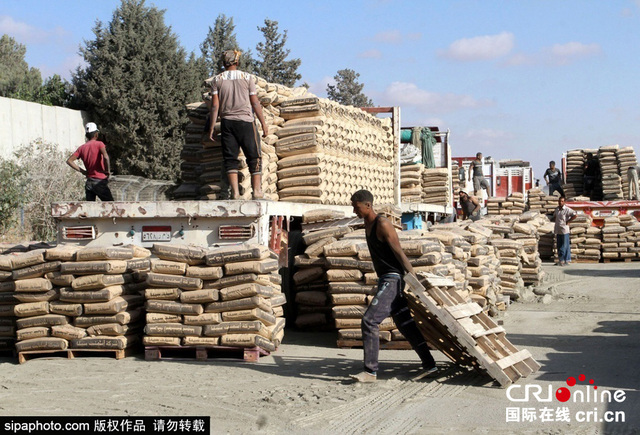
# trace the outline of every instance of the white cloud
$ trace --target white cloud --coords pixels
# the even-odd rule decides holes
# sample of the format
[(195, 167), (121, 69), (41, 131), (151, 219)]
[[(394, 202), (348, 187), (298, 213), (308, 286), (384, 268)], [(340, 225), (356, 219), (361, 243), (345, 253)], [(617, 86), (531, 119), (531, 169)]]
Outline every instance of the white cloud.
[(396, 44), (402, 42), (402, 33), (398, 30), (392, 30), (380, 32), (373, 36), (374, 41), (378, 42)]
[(62, 27), (56, 27), (50, 30), (35, 27), (28, 24), (27, 23), (14, 20), (11, 16), (5, 15), (0, 15), (0, 34), (7, 34), (15, 38), (20, 43), (52, 43), (51, 39), (59, 40), (68, 34)]
[(373, 59), (377, 59), (382, 58), (382, 52), (379, 50), (375, 49), (371, 49), (363, 52), (359, 54), (358, 55), (359, 58)]
[(538, 62), (534, 56), (529, 54), (518, 53), (508, 57), (503, 63), (503, 65), (510, 66), (535, 65)]
[(491, 35), (479, 36), (471, 38), (465, 38), (454, 41), (447, 49), (439, 52), (439, 56), (455, 60), (462, 61), (490, 60), (508, 55), (514, 47), (515, 43), (515, 38), (513, 34), (509, 32), (503, 32), (497, 35)]
[(576, 59), (600, 54), (602, 51), (600, 45), (595, 43), (589, 44), (585, 44), (578, 42), (571, 42), (564, 44), (555, 44), (548, 49), (552, 57), (552, 60), (559, 64), (566, 64)]
[(490, 106), (492, 102), (488, 100), (479, 100), (469, 95), (465, 95), (449, 93), (436, 93), (421, 89), (415, 83), (399, 82), (392, 82), (385, 90), (381, 97), (386, 104), (395, 106), (410, 107), (422, 112), (441, 113), (464, 109), (471, 109)]
[(324, 76), (320, 81), (309, 83), (309, 91), (314, 94), (322, 97), (326, 97), (327, 93), (327, 85), (332, 84), (330, 85), (335, 85), (335, 81), (332, 77), (328, 76)]

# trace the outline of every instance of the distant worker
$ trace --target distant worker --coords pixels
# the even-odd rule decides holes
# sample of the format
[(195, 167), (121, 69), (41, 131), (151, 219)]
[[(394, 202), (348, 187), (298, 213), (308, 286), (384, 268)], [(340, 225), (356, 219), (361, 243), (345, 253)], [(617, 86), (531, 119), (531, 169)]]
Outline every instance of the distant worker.
[(640, 192), (639, 194), (640, 188), (639, 182), (640, 166), (632, 166), (628, 168), (627, 173), (628, 182), (629, 200), (636, 200), (640, 199)]
[(550, 161), (547, 169), (544, 174), (544, 178), (549, 188), (549, 195), (553, 195), (555, 191), (559, 192), (561, 196), (566, 196), (562, 187), (564, 180), (562, 172), (556, 167), (555, 161)]
[(402, 250), (396, 230), (388, 219), (376, 213), (373, 208), (373, 194), (366, 190), (359, 190), (352, 195), (351, 200), (354, 213), (359, 217), (364, 219), (367, 243), (374, 268), (378, 277), (377, 293), (365, 312), (361, 326), (362, 330), (364, 354), (364, 372), (351, 376), (359, 382), (375, 382), (377, 378), (379, 350), (379, 325), (383, 320), (391, 315), (399, 331), (404, 335), (421, 359), (423, 370), (412, 380), (419, 380), (436, 372), (436, 365), (424, 337), (419, 330), (408, 307), (407, 301), (403, 293), (404, 287), (404, 273), (414, 273), (413, 267)]
[(268, 127), (264, 119), (261, 105), (257, 96), (256, 85), (256, 78), (251, 74), (238, 70), (238, 64), (241, 52), (234, 50), (227, 50), (221, 55), (225, 71), (214, 77), (212, 85), (212, 96), (209, 129), (208, 133), (211, 140), (214, 140), (214, 128), (219, 113), (221, 118), (221, 137), (224, 166), (231, 189), (232, 199), (240, 198), (238, 177), (239, 163), (239, 152), (242, 148), (251, 175), (252, 193), (253, 199), (263, 199), (262, 184), (262, 166), (260, 137), (255, 123), (254, 112), (262, 126), (263, 136), (268, 136)]
[(569, 223), (573, 221), (577, 216), (577, 213), (572, 209), (565, 205), (566, 199), (563, 195), (558, 200), (558, 205), (553, 214), (552, 220), (555, 222), (554, 231), (556, 238), (558, 257), (558, 261), (557, 265), (564, 266), (571, 263), (570, 234), (570, 230)]
[(482, 153), (478, 152), (475, 160), (471, 162), (469, 169), (469, 178), (473, 181), (474, 195), (479, 196), (481, 193), (481, 189), (483, 188), (487, 191), (487, 195), (491, 198), (491, 190), (490, 186), (488, 182), (485, 178), (483, 174), (483, 160)]
[(599, 164), (598, 160), (594, 158), (593, 153), (588, 152), (586, 156), (586, 160), (584, 166), (584, 184), (583, 188), (584, 192), (583, 194), (593, 200), (593, 192), (595, 187), (595, 183), (598, 177), (599, 173)]
[(475, 196), (469, 196), (465, 191), (459, 191), (459, 202), (463, 215), (463, 220), (470, 219), (473, 221), (477, 221), (481, 218), (480, 213), (481, 208), (481, 204)]
[[(88, 122), (85, 127), (87, 142), (79, 147), (68, 159), (67, 163), (70, 167), (79, 172), (86, 177), (85, 188), (86, 201), (95, 201), (97, 196), (102, 201), (114, 201), (113, 197), (108, 185), (109, 178), (111, 173), (110, 160), (104, 143), (98, 140), (99, 132), (96, 123)], [(81, 159), (86, 169), (81, 169), (75, 161)]]

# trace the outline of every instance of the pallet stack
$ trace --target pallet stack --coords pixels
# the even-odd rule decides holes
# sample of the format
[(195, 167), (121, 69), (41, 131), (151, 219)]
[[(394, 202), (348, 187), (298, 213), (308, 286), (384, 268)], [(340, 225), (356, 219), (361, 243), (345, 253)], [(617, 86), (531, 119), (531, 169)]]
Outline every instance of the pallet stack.
[(571, 150), (567, 152), (565, 183), (563, 186), (566, 198), (572, 198), (583, 194), (584, 180), (584, 172), (585, 154), (582, 150), (578, 149), (576, 150)]
[(451, 194), (449, 186), (449, 178), (450, 174), (448, 168), (425, 168), (422, 174), (422, 203), (446, 206), (451, 203)]
[(276, 349), (283, 337), (285, 297), (280, 290), (280, 278), (277, 274), (278, 262), (272, 258), (268, 249), (259, 245), (246, 245), (221, 248), (208, 251), (197, 247), (154, 244), (152, 251), (158, 258), (151, 261), (151, 271), (146, 278), (148, 287), (145, 291), (147, 315), (144, 341), (147, 359), (159, 359), (163, 348), (214, 348), (218, 346), (257, 349), (261, 352), (270, 352)]
[(617, 157), (619, 165), (619, 170), (622, 180), (623, 199), (630, 199), (629, 192), (629, 185), (627, 179), (627, 171), (630, 167), (634, 167), (638, 164), (635, 152), (633, 147), (625, 147), (619, 149), (617, 153)]
[[(629, 253), (627, 244), (630, 243), (627, 239), (626, 229), (620, 223), (620, 218), (617, 216), (613, 216), (605, 218), (602, 230), (602, 257), (605, 262), (622, 258), (630, 258), (627, 254)], [(624, 256), (620, 254), (625, 254)]]
[(15, 348), (15, 340), (16, 320), (14, 312), (14, 307), (16, 303), (15, 292), (11, 289), (13, 280), (11, 254), (0, 255), (0, 352), (13, 352)]
[(527, 210), (531, 211), (538, 212), (545, 214), (552, 214), (555, 209), (557, 205), (559, 194), (550, 195), (546, 195), (540, 188), (536, 188), (528, 190), (527, 199)]
[(619, 146), (616, 145), (612, 146), (604, 146), (599, 148), (598, 153), (598, 158), (600, 165), (600, 169), (602, 184), (603, 200), (615, 200), (623, 198), (622, 187), (622, 180), (620, 174), (620, 170), (617, 155)]
[(400, 166), (401, 176), (401, 199), (403, 203), (418, 202), (422, 202), (423, 184), (423, 176), (424, 166), (421, 164), (409, 164)]

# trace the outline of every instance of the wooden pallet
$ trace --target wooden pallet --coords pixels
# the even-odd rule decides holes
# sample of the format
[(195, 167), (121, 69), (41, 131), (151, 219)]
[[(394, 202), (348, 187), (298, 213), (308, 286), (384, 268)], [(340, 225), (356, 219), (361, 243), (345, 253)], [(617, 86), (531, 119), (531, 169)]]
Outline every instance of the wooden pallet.
[(619, 262), (623, 262), (628, 263), (635, 259), (633, 258), (604, 258), (603, 261), (604, 263)]
[[(380, 342), (380, 350), (413, 350), (409, 342), (405, 340), (399, 340), (401, 341)], [(362, 340), (337, 340), (337, 347), (345, 349), (358, 348), (362, 348), (363, 344)]]
[(32, 359), (39, 358), (62, 358), (73, 359), (77, 357), (89, 356), (101, 356), (113, 354), (116, 360), (122, 359), (131, 354), (132, 350), (128, 349), (69, 349), (65, 350), (39, 350), (18, 352), (18, 358), (20, 365)]
[(507, 340), (505, 330), (486, 314), (478, 304), (466, 301), (456, 289), (453, 280), (429, 274), (419, 273), (419, 279), (409, 274), (404, 277), (407, 284), (406, 292), (410, 308), (419, 328), (430, 346), (444, 353), (455, 363), (484, 370), (503, 387), (507, 387), (521, 378), (526, 377), (540, 369), (540, 364), (534, 360), (528, 350), (519, 350)]
[(258, 347), (250, 348), (246, 348), (227, 346), (145, 346), (145, 360), (152, 361), (165, 359), (166, 360), (190, 360), (205, 361), (210, 359), (221, 358), (242, 359), (247, 362), (258, 362), (260, 357), (270, 355), (270, 352)]
[(600, 260), (578, 259), (580, 258), (573, 260), (572, 259), (572, 263), (581, 263), (592, 264), (596, 264), (600, 263)]

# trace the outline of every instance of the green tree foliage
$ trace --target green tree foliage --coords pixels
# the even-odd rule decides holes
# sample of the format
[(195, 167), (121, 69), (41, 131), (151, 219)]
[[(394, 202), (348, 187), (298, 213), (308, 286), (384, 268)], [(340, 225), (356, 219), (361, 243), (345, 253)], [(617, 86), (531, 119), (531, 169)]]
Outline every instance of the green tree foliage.
[(109, 149), (117, 173), (160, 179), (176, 179), (179, 171), (181, 149), (184, 143), (184, 132), (187, 122), (185, 103), (200, 98), (198, 94), (202, 77), (196, 81), (197, 74), (191, 68), (197, 63), (194, 58), (187, 62), (185, 50), (179, 45), (177, 37), (164, 22), (164, 11), (146, 6), (144, 0), (122, 0), (121, 4), (114, 12), (111, 22), (105, 25), (99, 20), (94, 28), (95, 39), (88, 41), (81, 51), (87, 66), (76, 71), (73, 80), (79, 105), (89, 111), (109, 144)]
[(22, 203), (23, 197), (23, 187), (22, 170), (15, 162), (0, 158), (0, 179), (3, 180), (0, 184), (0, 232), (4, 233), (15, 225), (17, 221), (17, 212), (19, 207)]
[(40, 88), (37, 96), (36, 101), (42, 104), (54, 106), (67, 107), (69, 104), (71, 96), (71, 85), (68, 81), (63, 80), (59, 75), (56, 74), (46, 79)]
[(36, 68), (30, 68), (24, 58), (26, 53), (26, 47), (18, 42), (13, 38), (5, 34), (0, 39), (0, 96), (4, 97), (15, 98), (31, 101), (36, 101), (39, 89), (42, 84), (41, 72)]
[[(213, 29), (210, 27), (206, 38), (200, 46), (202, 57), (206, 65), (208, 75), (211, 76), (221, 73), (224, 69), (221, 59), (222, 53), (227, 50), (240, 50), (236, 39), (235, 26), (233, 22), (233, 17), (228, 17), (224, 14), (220, 14), (216, 19)], [(245, 50), (240, 58), (239, 65), (239, 69), (249, 72), (253, 72), (255, 67), (255, 61), (252, 56), (251, 50)]]
[(267, 19), (265, 19), (263, 27), (258, 27), (264, 37), (264, 41), (257, 44), (256, 49), (258, 53), (259, 60), (256, 61), (255, 73), (271, 83), (276, 83), (292, 87), (295, 85), (296, 81), (301, 79), (301, 75), (296, 72), (302, 62), (299, 58), (286, 60), (290, 53), (290, 49), (285, 49), (285, 45), (287, 40), (287, 30), (280, 34), (278, 30), (278, 22)]
[(357, 107), (373, 107), (373, 101), (361, 92), (364, 86), (365, 85), (358, 82), (360, 74), (350, 69), (343, 69), (338, 71), (334, 78), (336, 85), (327, 85), (328, 98), (341, 104), (346, 105), (351, 105)]

